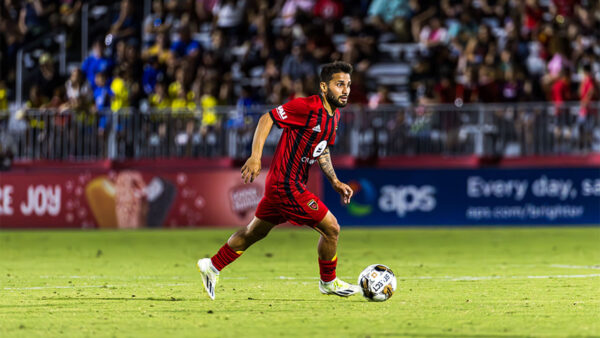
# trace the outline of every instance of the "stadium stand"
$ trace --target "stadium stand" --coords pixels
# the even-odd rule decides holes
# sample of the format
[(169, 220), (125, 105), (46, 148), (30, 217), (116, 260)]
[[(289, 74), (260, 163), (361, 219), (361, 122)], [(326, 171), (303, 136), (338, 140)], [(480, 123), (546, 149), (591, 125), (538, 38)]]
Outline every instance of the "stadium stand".
[(598, 124), (600, 65), (600, 2), (591, 0), (453, 0), (431, 1), (399, 0), (154, 0), (150, 1), (4, 0), (0, 6), (0, 103), (2, 132), (12, 137), (14, 158), (77, 158), (181, 156), (231, 156), (239, 159), (247, 153), (256, 116), (294, 97), (316, 94), (319, 64), (341, 59), (355, 65), (351, 102), (358, 105), (345, 109), (345, 136), (338, 141), (341, 152), (362, 157), (402, 154), (469, 154), (503, 156), (600, 152), (600, 132)]

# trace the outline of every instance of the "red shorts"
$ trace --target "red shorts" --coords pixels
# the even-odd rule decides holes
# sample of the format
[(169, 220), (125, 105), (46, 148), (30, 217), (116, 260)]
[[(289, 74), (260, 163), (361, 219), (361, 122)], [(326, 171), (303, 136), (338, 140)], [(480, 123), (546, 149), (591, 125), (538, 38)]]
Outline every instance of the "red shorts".
[(303, 192), (292, 190), (292, 196), (288, 196), (279, 194), (266, 194), (259, 203), (254, 216), (260, 219), (276, 225), (287, 221), (295, 225), (306, 225), (314, 227), (323, 220), (328, 211), (328, 209), (317, 196), (307, 190)]

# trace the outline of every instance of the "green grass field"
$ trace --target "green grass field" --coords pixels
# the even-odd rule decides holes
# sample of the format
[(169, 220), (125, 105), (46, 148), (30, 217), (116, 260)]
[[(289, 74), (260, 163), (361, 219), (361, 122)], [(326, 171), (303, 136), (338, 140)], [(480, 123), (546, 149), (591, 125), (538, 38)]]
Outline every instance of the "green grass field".
[(600, 228), (418, 229), (343, 229), (340, 241), (338, 275), (354, 283), (361, 269), (372, 263), (388, 264), (398, 276), (399, 290), (386, 303), (369, 303), (359, 295), (345, 299), (320, 294), (317, 287), (318, 269), (316, 253), (317, 233), (310, 229), (276, 229), (264, 240), (253, 247), (222, 273), (215, 302), (205, 295), (195, 264), (197, 259), (214, 253), (233, 230), (110, 231), (62, 231), (0, 232), (0, 336), (117, 336), (268, 337), (272, 336), (361, 337), (402, 336), (431, 337), (510, 336), (600, 336)]

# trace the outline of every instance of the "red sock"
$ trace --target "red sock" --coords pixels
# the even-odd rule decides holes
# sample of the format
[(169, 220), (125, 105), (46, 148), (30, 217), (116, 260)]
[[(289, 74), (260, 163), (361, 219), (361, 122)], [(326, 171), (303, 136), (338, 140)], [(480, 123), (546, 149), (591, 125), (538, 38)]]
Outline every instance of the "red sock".
[(333, 259), (330, 261), (318, 259), (320, 270), (320, 279), (324, 282), (329, 282), (335, 279), (336, 277), (337, 255), (335, 255)]
[(238, 253), (231, 248), (226, 242), (215, 255), (211, 259), (212, 264), (216, 269), (220, 271), (239, 257), (241, 256), (241, 253)]

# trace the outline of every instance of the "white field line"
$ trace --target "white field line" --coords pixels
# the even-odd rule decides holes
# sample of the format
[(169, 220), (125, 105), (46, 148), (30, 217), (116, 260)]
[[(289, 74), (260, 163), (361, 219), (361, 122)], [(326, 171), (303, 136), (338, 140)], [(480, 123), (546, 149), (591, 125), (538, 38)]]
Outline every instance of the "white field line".
[[(105, 288), (126, 287), (130, 287), (134, 285), (130, 284), (125, 284), (115, 285), (107, 284), (105, 285), (83, 285), (79, 286), (75, 285), (67, 286), (48, 286), (26, 287), (13, 287), (15, 288), (8, 287), (2, 288), (5, 290), (32, 290), (55, 289), (67, 289), (90, 288)], [(188, 285), (192, 283), (171, 283), (169, 284), (155, 284), (154, 286), (160, 287)]]
[(551, 267), (559, 268), (576, 269), (600, 269), (600, 265), (587, 266), (575, 265), (570, 265), (556, 264), (552, 264)]
[[(536, 279), (581, 278), (595, 278), (600, 277), (600, 274), (578, 274), (576, 275), (541, 275), (519, 276), (434, 276), (397, 276), (398, 279), (405, 280), (428, 280), (451, 281), (481, 281), (488, 280), (511, 279)], [(107, 284), (105, 285), (88, 285), (54, 286), (19, 287), (5, 287), (4, 290), (32, 290), (55, 289), (97, 288), (131, 287), (135, 284), (129, 284), (111, 285)], [(280, 276), (275, 279), (292, 280), (317, 280), (319, 277), (296, 277)], [(159, 283), (153, 285), (157, 287), (180, 286), (192, 285), (196, 283), (171, 283), (163, 284)], [(246, 277), (225, 277), (222, 279), (238, 280), (249, 279)], [(340, 278), (348, 280), (354, 277), (344, 276)]]

